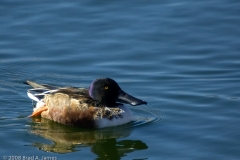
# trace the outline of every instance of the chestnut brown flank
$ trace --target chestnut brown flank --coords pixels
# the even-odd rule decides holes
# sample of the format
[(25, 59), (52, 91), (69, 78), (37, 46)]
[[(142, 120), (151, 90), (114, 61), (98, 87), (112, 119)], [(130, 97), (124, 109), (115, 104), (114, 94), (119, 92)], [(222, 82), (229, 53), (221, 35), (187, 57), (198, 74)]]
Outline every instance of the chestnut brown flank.
[(64, 109), (62, 110), (58, 110), (58, 108), (54, 107), (44, 113), (43, 112), (42, 117), (45, 118), (52, 120), (56, 122), (68, 125), (76, 126), (80, 127), (89, 128), (94, 128), (95, 126), (94, 119), (94, 115), (96, 112), (93, 106), (86, 110), (77, 110), (75, 109), (69, 110), (69, 107), (64, 107)]
[(87, 128), (94, 128), (95, 126), (94, 120), (94, 116), (97, 110), (96, 107), (91, 106), (89, 107), (86, 103), (80, 105), (79, 102), (65, 94), (59, 93), (51, 95), (46, 95), (44, 101), (49, 109), (46, 111), (42, 112), (41, 117), (46, 118), (62, 124), (70, 125)]

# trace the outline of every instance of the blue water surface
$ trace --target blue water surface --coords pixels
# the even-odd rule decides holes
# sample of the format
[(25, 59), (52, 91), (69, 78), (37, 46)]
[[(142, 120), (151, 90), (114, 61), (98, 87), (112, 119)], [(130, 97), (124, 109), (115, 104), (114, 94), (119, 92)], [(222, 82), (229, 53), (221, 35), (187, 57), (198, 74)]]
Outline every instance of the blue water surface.
[[(233, 0), (218, 0), (198, 1), (194, 0), (146, 1), (98, 1), (94, 0), (86, 1), (57, 1), (1, 0), (0, 5), (0, 106), (0, 159), (48, 158), (61, 160), (66, 159), (222, 159), (240, 159), (240, 114), (239, 110), (240, 98), (240, 11), (240, 2)], [(32, 103), (25, 93), (29, 87), (21, 83), (26, 80), (33, 80), (41, 83), (54, 84), (62, 86), (71, 86), (88, 87), (93, 80), (99, 77), (109, 77), (115, 79), (124, 91), (148, 102), (146, 106), (129, 106), (134, 115), (134, 122), (125, 125), (97, 130), (90, 130), (66, 126), (47, 120), (39, 118), (28, 118), (32, 111)]]

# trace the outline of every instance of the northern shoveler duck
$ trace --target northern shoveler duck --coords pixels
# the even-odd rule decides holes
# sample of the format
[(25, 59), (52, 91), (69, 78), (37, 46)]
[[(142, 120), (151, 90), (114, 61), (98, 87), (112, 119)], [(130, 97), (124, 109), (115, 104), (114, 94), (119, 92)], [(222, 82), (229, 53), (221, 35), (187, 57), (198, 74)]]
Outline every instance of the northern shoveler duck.
[(34, 107), (32, 115), (29, 117), (40, 116), (47, 119), (52, 120), (59, 123), (81, 127), (90, 128), (100, 128), (114, 126), (124, 124), (129, 122), (133, 120), (133, 116), (130, 110), (127, 106), (121, 103), (130, 104), (134, 106), (136, 105), (147, 104), (147, 102), (136, 98), (124, 92), (114, 80), (109, 78), (99, 78), (92, 82), (89, 88), (65, 87), (64, 88), (43, 84), (39, 84), (31, 81), (27, 81), (24, 83), (33, 87), (33, 89), (29, 89), (27, 93), (30, 99), (37, 102)]

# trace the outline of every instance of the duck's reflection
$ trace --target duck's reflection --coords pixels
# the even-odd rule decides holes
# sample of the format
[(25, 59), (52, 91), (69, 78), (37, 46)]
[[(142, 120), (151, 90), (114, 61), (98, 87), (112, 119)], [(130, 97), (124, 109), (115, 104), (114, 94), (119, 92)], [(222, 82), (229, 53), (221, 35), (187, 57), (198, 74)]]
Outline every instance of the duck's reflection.
[(136, 150), (141, 150), (149, 148), (146, 144), (139, 140), (116, 140), (119, 138), (123, 138), (128, 137), (131, 133), (131, 129), (128, 127), (120, 127), (110, 128), (98, 130), (87, 130), (64, 125), (56, 123), (52, 121), (42, 118), (33, 118), (33, 122), (35, 122), (31, 124), (31, 132), (42, 137), (46, 139), (51, 140), (50, 144), (45, 143), (41, 142), (34, 142), (32, 145), (44, 151), (50, 152), (65, 153), (73, 152), (77, 151), (80, 147), (91, 147), (91, 151), (99, 156), (99, 158), (107, 157), (111, 158), (118, 159), (128, 153), (132, 152)]

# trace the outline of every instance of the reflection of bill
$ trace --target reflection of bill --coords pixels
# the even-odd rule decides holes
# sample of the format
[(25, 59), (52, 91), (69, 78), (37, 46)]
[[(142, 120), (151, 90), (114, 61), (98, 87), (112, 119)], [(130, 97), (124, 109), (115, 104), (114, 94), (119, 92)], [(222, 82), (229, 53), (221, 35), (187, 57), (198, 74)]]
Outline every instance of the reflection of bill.
[(39, 123), (33, 123), (31, 126), (31, 133), (38, 135), (55, 143), (52, 144), (45, 144), (42, 142), (33, 142), (33, 146), (45, 151), (52, 152), (63, 153), (67, 153), (77, 151), (76, 148), (83, 147), (87, 147), (91, 146), (92, 152), (96, 154), (100, 157), (106, 157), (118, 159), (127, 153), (137, 150), (148, 149), (147, 145), (139, 140), (131, 141), (133, 140), (127, 140), (117, 141), (117, 138), (121, 138), (128, 137), (131, 133), (131, 128), (128, 127), (124, 128), (119, 127), (109, 128), (98, 130), (89, 130), (77, 128), (56, 123), (52, 121), (42, 118), (33, 118), (33, 121)]

